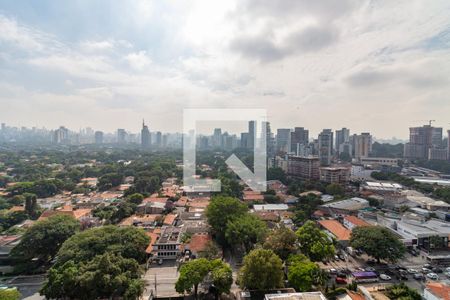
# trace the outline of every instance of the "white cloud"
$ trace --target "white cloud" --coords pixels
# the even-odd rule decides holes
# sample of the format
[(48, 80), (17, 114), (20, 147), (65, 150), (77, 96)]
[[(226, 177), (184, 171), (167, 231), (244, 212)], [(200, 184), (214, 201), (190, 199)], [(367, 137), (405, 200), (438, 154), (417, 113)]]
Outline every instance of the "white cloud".
[(135, 53), (131, 53), (125, 56), (125, 58), (131, 67), (135, 70), (141, 71), (150, 66), (152, 61), (151, 60), (147, 54), (146, 51), (140, 51)]

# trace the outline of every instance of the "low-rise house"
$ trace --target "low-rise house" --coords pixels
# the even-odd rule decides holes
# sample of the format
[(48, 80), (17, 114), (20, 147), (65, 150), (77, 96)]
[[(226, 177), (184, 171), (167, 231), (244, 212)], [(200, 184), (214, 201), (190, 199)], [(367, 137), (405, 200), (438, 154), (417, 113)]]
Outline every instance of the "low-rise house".
[(335, 202), (331, 202), (320, 206), (320, 210), (322, 210), (326, 214), (333, 216), (340, 215), (356, 215), (359, 210), (366, 208), (370, 206), (368, 200), (360, 198), (355, 197), (353, 198), (339, 201)]
[(198, 257), (201, 252), (205, 250), (209, 242), (212, 242), (212, 238), (209, 233), (205, 232), (201, 232), (203, 233), (197, 233), (192, 235), (188, 243), (184, 245), (184, 252), (189, 251), (192, 256), (197, 257)]
[(288, 205), (286, 204), (259, 204), (257, 205), (253, 205), (253, 208), (255, 212), (268, 211), (268, 212), (273, 211), (287, 211), (288, 209)]
[(158, 202), (143, 202), (137, 206), (137, 211), (136, 209), (137, 214), (162, 214), (164, 211), (166, 207), (166, 203)]
[(349, 216), (345, 216), (343, 219), (343, 225), (347, 228), (352, 231), (355, 228), (359, 226), (363, 227), (372, 226), (369, 223), (355, 216), (351, 216), (351, 215)]
[(168, 214), (164, 217), (163, 224), (164, 225), (174, 225), (175, 222), (178, 216), (176, 215), (178, 214)]
[(152, 228), (156, 226), (162, 219), (162, 215), (158, 214), (146, 214), (144, 215), (133, 215), (129, 217), (122, 220), (119, 224), (119, 226), (134, 226), (146, 228)]
[(53, 210), (48, 210), (44, 211), (38, 219), (38, 221), (44, 220), (52, 216), (59, 215), (67, 215), (71, 216), (77, 220), (81, 222), (82, 221), (88, 219), (92, 217), (92, 209), (84, 208), (77, 209), (70, 205), (67, 205), (60, 208)]
[(340, 223), (336, 220), (321, 220), (317, 222), (319, 223), (319, 225), (326, 231), (328, 235), (336, 240), (343, 246), (347, 246), (351, 236), (351, 231), (346, 228)]
[(442, 282), (429, 282), (426, 286), (425, 290), (424, 291), (423, 296), (425, 300), (450, 300), (450, 286)]
[(244, 191), (243, 194), (243, 201), (248, 202), (263, 202), (264, 200), (264, 195), (261, 194), (261, 192), (255, 191)]
[(287, 186), (282, 183), (281, 181), (277, 180), (269, 180), (265, 183), (267, 184), (267, 189), (269, 190), (273, 190), (277, 193), (286, 193), (287, 191)]

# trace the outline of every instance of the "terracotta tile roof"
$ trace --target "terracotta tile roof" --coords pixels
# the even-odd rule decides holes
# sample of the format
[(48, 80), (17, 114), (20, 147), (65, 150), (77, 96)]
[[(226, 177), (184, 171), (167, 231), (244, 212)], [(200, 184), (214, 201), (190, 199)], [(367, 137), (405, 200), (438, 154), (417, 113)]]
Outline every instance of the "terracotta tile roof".
[(163, 223), (165, 225), (173, 225), (174, 222), (177, 217), (177, 215), (175, 214), (169, 214), (165, 216)]
[(440, 299), (446, 300), (450, 300), (450, 286), (447, 285), (443, 283), (435, 282), (431, 282), (426, 285), (426, 288), (434, 295)]
[(133, 215), (131, 216), (122, 220), (119, 224), (121, 226), (130, 226), (134, 224), (135, 222), (146, 223), (150, 223), (156, 221), (157, 218), (162, 216), (159, 214), (148, 214), (143, 216)]
[(182, 197), (180, 197), (175, 203), (174, 202), (175, 206), (182, 207), (186, 206), (186, 205), (188, 202), (188, 198), (184, 196)]
[(197, 253), (205, 249), (208, 242), (212, 240), (211, 236), (209, 234), (205, 233), (197, 233), (192, 236), (189, 243), (189, 249), (193, 252)]
[(323, 220), (319, 221), (320, 225), (330, 232), (335, 236), (337, 240), (342, 241), (346, 241), (350, 240), (351, 231), (347, 229), (340, 223), (336, 220)]
[(162, 203), (166, 203), (169, 198), (167, 197), (149, 197), (142, 200), (144, 201), (141, 203), (156, 203), (154, 202)]
[(353, 224), (356, 226), (370, 226), (372, 225), (363, 220), (355, 216), (345, 216), (344, 219)]
[(160, 235), (154, 232), (146, 232), (146, 233), (150, 238), (150, 242), (147, 248), (146, 249), (146, 253), (149, 254), (153, 251), (153, 247), (154, 243), (158, 240), (159, 236)]
[(324, 212), (321, 211), (321, 210), (317, 210), (312, 214), (315, 216), (319, 217), (323, 217), (325, 215)]
[(260, 201), (264, 200), (264, 194), (263, 196), (260, 192), (252, 191), (244, 191), (243, 194), (243, 200), (246, 201)]
[(349, 297), (353, 300), (365, 300), (365, 297), (362, 295), (353, 291), (347, 290), (347, 293)]
[(38, 219), (38, 221), (47, 219), (48, 218), (55, 215), (68, 215), (73, 217), (78, 220), (91, 214), (92, 209), (87, 209), (89, 208), (83, 209), (74, 209), (70, 206), (65, 206), (61, 209), (57, 210), (48, 210), (44, 211)]

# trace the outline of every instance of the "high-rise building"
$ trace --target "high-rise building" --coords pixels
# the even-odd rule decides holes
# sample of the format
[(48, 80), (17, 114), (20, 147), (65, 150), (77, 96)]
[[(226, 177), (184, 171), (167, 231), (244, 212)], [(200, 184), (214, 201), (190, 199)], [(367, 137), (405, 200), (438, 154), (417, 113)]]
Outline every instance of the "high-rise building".
[(349, 143), (350, 135), (350, 130), (346, 128), (342, 128), (341, 130), (336, 130), (335, 135), (335, 148), (338, 154), (342, 153), (340, 151), (341, 145), (345, 143)]
[(127, 134), (125, 130), (126, 129), (117, 129), (117, 143), (120, 144), (125, 144), (127, 140)]
[(69, 133), (68, 129), (63, 126), (61, 126), (53, 132), (53, 143), (58, 144), (69, 143)]
[(309, 131), (306, 129), (302, 127), (295, 127), (293, 132), (290, 133), (290, 152), (298, 155), (298, 150), (300, 147), (300, 145), (307, 145), (309, 142)]
[(448, 130), (447, 133), (447, 159), (450, 160), (450, 130)]
[(310, 180), (318, 180), (320, 177), (320, 161), (318, 157), (314, 156), (309, 156), (305, 157), (301, 156), (288, 155), (287, 162), (287, 171), (288, 175)]
[(331, 129), (325, 129), (319, 134), (318, 141), (318, 151), (321, 165), (323, 166), (327, 166), (331, 164), (331, 161), (333, 153), (333, 133)]
[(404, 149), (404, 154), (405, 158), (416, 159), (428, 159), (429, 149), (434, 148), (442, 148), (442, 128), (433, 127), (430, 125), (425, 125), (421, 127), (410, 127), (410, 134), (409, 143), (405, 144)]
[(255, 145), (256, 135), (256, 121), (249, 121), (248, 126), (247, 146), (248, 149), (253, 149)]
[(248, 138), (249, 134), (246, 132), (245, 132), (241, 133), (240, 147), (243, 148), (248, 148)]
[(276, 142), (276, 151), (278, 152), (282, 152), (286, 153), (289, 152), (290, 138), (291, 129), (277, 129)]
[(221, 128), (216, 128), (214, 129), (212, 145), (215, 148), (222, 148), (223, 144), (222, 136), (222, 132)]
[(262, 130), (261, 133), (261, 138), (264, 138), (265, 136), (266, 144), (266, 152), (268, 157), (270, 157), (274, 156), (275, 153), (274, 152), (275, 149), (274, 140), (271, 129), (270, 122), (264, 121), (262, 123), (262, 128), (263, 130), (265, 127), (265, 132)]
[(161, 148), (162, 144), (162, 134), (159, 130), (157, 133), (156, 131), (156, 135), (155, 144), (157, 148)]
[(103, 142), (103, 137), (104, 135), (102, 131), (95, 131), (94, 135), (95, 139), (95, 144), (102, 144)]
[(146, 126), (144, 121), (145, 120), (143, 120), (141, 132), (141, 147), (145, 149), (149, 149), (151, 146), (151, 135), (147, 125)]
[(368, 133), (362, 133), (359, 135), (355, 135), (354, 138), (354, 142), (355, 148), (354, 150), (356, 159), (367, 158), (372, 151), (372, 136)]

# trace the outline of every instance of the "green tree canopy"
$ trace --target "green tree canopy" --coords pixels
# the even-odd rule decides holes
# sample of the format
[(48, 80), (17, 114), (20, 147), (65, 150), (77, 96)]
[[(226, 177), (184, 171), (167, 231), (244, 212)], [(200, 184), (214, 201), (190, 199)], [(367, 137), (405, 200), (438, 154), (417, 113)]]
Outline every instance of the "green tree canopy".
[(396, 300), (421, 300), (422, 298), (420, 294), (415, 290), (410, 288), (403, 283), (399, 283), (401, 284), (395, 284), (387, 288), (387, 292), (386, 293), (389, 298), (389, 299)]
[(15, 288), (11, 288), (7, 289), (4, 289), (0, 290), (0, 299), (5, 300), (19, 300), (21, 297), (21, 295), (19, 291)]
[(34, 258), (38, 258), (41, 261), (46, 262), (55, 257), (58, 251), (65, 241), (77, 232), (80, 228), (79, 222), (72, 217), (64, 215), (55, 215), (45, 220), (39, 221), (27, 230), (23, 236), (19, 244), (12, 250), (11, 255), (18, 258), (29, 261)]
[(137, 205), (141, 204), (144, 198), (144, 196), (142, 194), (138, 193), (134, 193), (127, 197), (127, 200), (132, 203)]
[(290, 229), (283, 226), (279, 228), (274, 230), (268, 235), (266, 240), (263, 246), (263, 248), (271, 250), (281, 258), (281, 259), (286, 260), (290, 254), (296, 253), (297, 249), (297, 235)]
[(242, 203), (236, 198), (221, 196), (216, 196), (211, 199), (211, 201), (206, 210), (206, 214), (209, 224), (212, 228), (217, 237), (219, 242), (224, 243), (225, 241), (225, 236), (224, 232), (228, 222), (234, 219), (245, 215), (248, 209), (246, 205)]
[(265, 290), (283, 287), (283, 278), (284, 276), (282, 268), (282, 261), (272, 250), (255, 249), (244, 257), (244, 263), (238, 274), (238, 283), (241, 288), (260, 290)]
[(145, 250), (149, 243), (149, 238), (142, 229), (134, 227), (119, 227), (111, 225), (98, 228), (94, 228), (75, 234), (64, 243), (58, 253), (57, 265), (60, 265), (72, 259), (75, 263), (92, 259), (95, 256), (102, 253), (109, 252), (119, 255), (125, 258), (132, 258), (142, 263), (145, 261)]
[(107, 252), (96, 256), (85, 262), (76, 263), (72, 260), (66, 262), (62, 265), (50, 269), (48, 278), (40, 292), (48, 298), (91, 299), (103, 299), (121, 297), (124, 299), (137, 300), (142, 294), (144, 290), (144, 282), (140, 279), (142, 272), (138, 263), (133, 259), (129, 259)]
[(385, 227), (377, 226), (371, 226), (369, 227), (357, 227), (353, 229), (350, 241), (350, 245), (356, 249), (360, 249), (366, 252), (368, 255), (373, 257), (379, 261), (383, 259), (394, 262), (403, 257), (406, 250), (404, 245), (394, 233)]
[(229, 221), (226, 226), (225, 235), (227, 242), (231, 245), (242, 245), (247, 253), (256, 243), (261, 242), (265, 239), (267, 232), (267, 228), (266, 224), (257, 217), (253, 215), (249, 214), (244, 215), (236, 218)]
[(290, 284), (298, 291), (303, 292), (307, 292), (312, 290), (313, 284), (318, 283), (318, 279), (320, 279), (320, 273), (321, 271), (319, 267), (316, 263), (312, 262), (305, 256), (300, 254), (301, 255), (291, 255), (288, 261), (288, 279)]
[(296, 233), (298, 238), (299, 246), (301, 252), (307, 256), (310, 260), (315, 261), (321, 261), (334, 255), (335, 249), (332, 242), (326, 234), (326, 233), (319, 229), (313, 221), (307, 221), (303, 226), (298, 229)]

